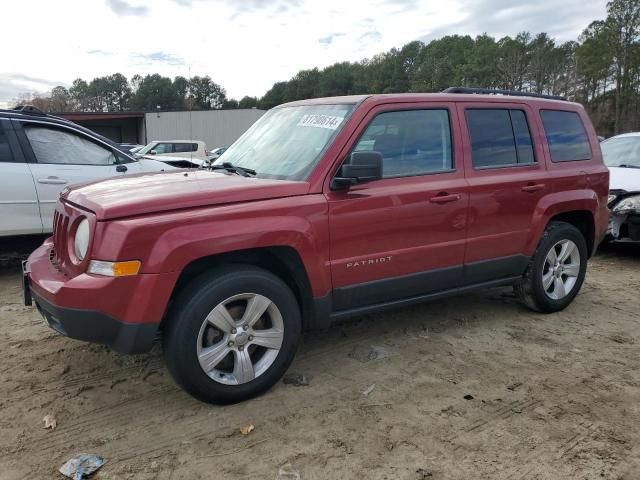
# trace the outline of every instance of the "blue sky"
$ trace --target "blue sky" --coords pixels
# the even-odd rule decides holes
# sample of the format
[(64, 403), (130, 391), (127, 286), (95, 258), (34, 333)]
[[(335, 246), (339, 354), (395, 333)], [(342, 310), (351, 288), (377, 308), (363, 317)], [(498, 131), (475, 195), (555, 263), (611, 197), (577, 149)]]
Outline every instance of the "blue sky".
[(545, 31), (560, 41), (574, 40), (591, 21), (605, 16), (606, 0), (447, 0), (64, 0), (23, 0), (3, 5), (3, 38), (21, 39), (13, 46), (5, 41), (0, 64), (0, 107), (24, 92), (45, 92), (57, 85), (69, 86), (77, 76), (87, 79), (117, 72), (127, 75), (157, 73), (167, 76), (209, 75), (226, 89), (229, 96), (239, 98), (245, 95), (260, 96), (276, 81), (288, 79), (301, 69), (326, 66), (339, 61), (356, 61), (416, 39), (427, 40), (449, 34), (469, 34), (473, 36), (486, 32), (498, 38), (525, 30), (535, 33)]

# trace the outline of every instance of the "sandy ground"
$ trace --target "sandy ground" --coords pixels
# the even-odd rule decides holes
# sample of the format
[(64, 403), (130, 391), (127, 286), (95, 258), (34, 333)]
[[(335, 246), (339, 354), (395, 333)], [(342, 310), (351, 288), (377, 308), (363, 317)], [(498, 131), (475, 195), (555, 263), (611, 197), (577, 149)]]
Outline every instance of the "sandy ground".
[[(59, 336), (47, 327), (34, 309), (21, 306), (18, 269), (0, 269), (0, 479), (58, 479), (57, 469), (72, 453), (91, 452), (104, 456), (108, 462), (93, 479), (350, 479), (640, 479), (640, 247), (611, 247), (593, 259), (581, 294), (566, 311), (553, 315), (537, 315), (517, 304), (509, 289), (497, 289), (363, 318), (322, 333), (307, 334), (290, 371), (306, 375), (309, 386), (295, 386), (282, 383), (260, 398), (234, 406), (216, 407), (200, 403), (176, 388), (164, 367), (159, 349), (150, 354), (128, 357)], [(54, 431), (43, 429), (42, 417), (54, 414), (59, 424)], [(256, 429), (244, 437), (238, 429), (249, 423)]]

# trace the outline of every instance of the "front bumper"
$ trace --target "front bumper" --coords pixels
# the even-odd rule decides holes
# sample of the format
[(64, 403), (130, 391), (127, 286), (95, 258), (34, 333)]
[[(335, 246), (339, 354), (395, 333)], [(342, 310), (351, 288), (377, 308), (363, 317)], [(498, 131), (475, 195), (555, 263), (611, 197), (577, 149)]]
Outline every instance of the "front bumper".
[(106, 345), (118, 352), (127, 354), (148, 352), (151, 348), (158, 332), (158, 324), (127, 324), (96, 311), (59, 307), (48, 302), (34, 292), (32, 292), (33, 299), (38, 310), (47, 322), (49, 326), (61, 334), (74, 339)]
[(623, 240), (640, 241), (640, 214), (635, 213), (633, 214), (619, 214), (611, 213), (607, 234), (612, 240)]
[(114, 278), (88, 274), (69, 276), (51, 260), (52, 243), (50, 239), (30, 255), (24, 267), (25, 304), (31, 296), (37, 308), (51, 327), (60, 333), (71, 338), (107, 345), (120, 353), (140, 353), (150, 350), (155, 339), (169, 299), (179, 273), (153, 274), (139, 274), (134, 276)]

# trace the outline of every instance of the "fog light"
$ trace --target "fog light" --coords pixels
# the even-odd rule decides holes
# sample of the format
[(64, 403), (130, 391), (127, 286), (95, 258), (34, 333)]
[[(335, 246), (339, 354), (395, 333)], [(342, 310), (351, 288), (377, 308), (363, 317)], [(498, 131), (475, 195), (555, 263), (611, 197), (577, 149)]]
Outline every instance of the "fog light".
[(88, 273), (99, 275), (116, 277), (136, 275), (139, 271), (141, 266), (141, 262), (136, 260), (132, 261), (113, 262), (105, 261), (91, 260), (88, 269)]

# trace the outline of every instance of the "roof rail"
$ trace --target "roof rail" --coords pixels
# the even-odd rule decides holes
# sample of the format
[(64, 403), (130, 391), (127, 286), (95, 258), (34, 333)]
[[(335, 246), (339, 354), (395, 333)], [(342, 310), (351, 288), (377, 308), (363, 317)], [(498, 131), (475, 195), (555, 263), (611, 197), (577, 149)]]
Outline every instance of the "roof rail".
[(47, 116), (47, 114), (41, 110), (31, 105), (20, 105), (13, 108), (14, 111), (26, 114), (33, 115), (43, 116)]
[(540, 94), (528, 92), (523, 92), (510, 90), (464, 87), (450, 87), (442, 91), (442, 93), (467, 94), (486, 94), (495, 95), (518, 96), (531, 97), (567, 101), (566, 97), (562, 96)]

